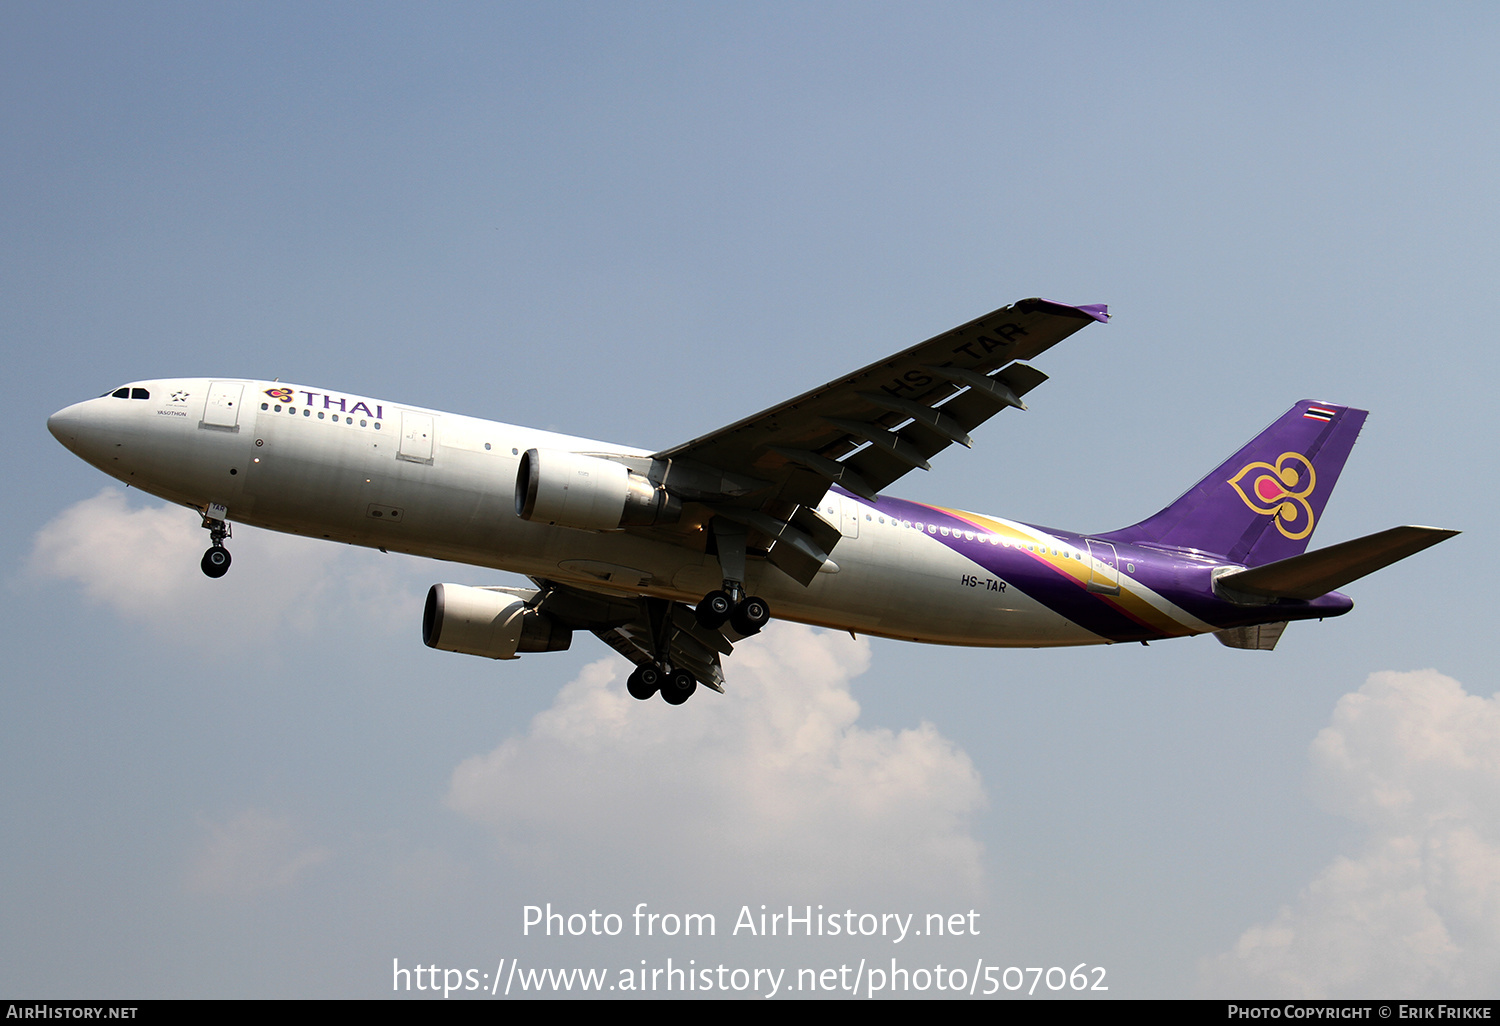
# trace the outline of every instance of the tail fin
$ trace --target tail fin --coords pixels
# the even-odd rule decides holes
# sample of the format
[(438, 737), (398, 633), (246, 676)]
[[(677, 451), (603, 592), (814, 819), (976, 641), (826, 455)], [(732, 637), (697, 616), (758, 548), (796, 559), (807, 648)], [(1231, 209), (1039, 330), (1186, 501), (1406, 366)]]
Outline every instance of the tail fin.
[(1367, 411), (1304, 399), (1164, 510), (1138, 524), (1101, 536), (1108, 540), (1157, 543), (1202, 550), (1248, 566), (1257, 566), (1303, 554), (1367, 415)]

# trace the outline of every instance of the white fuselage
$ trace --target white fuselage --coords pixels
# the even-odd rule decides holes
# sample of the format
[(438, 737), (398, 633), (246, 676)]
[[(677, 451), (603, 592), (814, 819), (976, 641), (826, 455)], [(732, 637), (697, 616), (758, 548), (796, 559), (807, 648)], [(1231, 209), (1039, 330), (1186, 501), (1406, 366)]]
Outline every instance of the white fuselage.
[[(688, 530), (671, 536), (648, 530), (586, 531), (527, 522), (515, 513), (515, 488), (520, 455), (533, 447), (644, 458), (650, 451), (278, 382), (217, 379), (164, 379), (133, 384), (150, 398), (101, 397), (68, 407), (48, 421), (52, 432), (79, 456), (134, 487), (202, 511), (219, 503), (233, 522), (329, 540), (494, 568), (598, 590), (695, 602), (722, 582), (718, 562)], [(904, 640), (982, 646), (1043, 646), (1099, 643), (1106, 640), (984, 572), (960, 552), (857, 499), (830, 490), (818, 512), (842, 531), (830, 563), (804, 588), (759, 558), (748, 561), (745, 588), (767, 599), (778, 618)], [(997, 544), (1079, 545), (1024, 524), (987, 517)], [(1182, 635), (1212, 628), (1174, 609)]]

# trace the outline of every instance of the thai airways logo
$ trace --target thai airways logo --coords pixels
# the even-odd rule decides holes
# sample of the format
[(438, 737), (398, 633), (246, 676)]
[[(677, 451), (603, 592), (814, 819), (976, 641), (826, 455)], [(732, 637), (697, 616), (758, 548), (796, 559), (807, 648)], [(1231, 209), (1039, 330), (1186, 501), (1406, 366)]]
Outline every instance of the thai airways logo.
[(1299, 540), (1308, 536), (1314, 528), (1314, 514), (1308, 499), (1316, 485), (1315, 470), (1310, 460), (1300, 453), (1288, 452), (1281, 455), (1274, 465), (1263, 462), (1254, 462), (1245, 466), (1228, 481), (1248, 507), (1259, 514), (1274, 515), (1276, 528), (1288, 539)]
[(291, 402), (295, 394), (293, 390), (289, 388), (276, 388), (265, 390), (265, 394), (275, 400), (282, 402)]

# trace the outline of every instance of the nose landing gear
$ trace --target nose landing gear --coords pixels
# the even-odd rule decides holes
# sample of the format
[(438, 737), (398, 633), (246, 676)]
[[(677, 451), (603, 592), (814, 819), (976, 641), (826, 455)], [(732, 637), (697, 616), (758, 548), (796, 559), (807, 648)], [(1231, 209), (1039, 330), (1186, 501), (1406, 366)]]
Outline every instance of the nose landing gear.
[(204, 554), (200, 563), (201, 571), (208, 577), (218, 579), (228, 572), (232, 558), (222, 542), (232, 534), (227, 519), (227, 508), (219, 504), (210, 504), (203, 516), (202, 526), (210, 532), (211, 546)]
[(218, 578), (224, 576), (228, 571), (231, 561), (230, 553), (223, 546), (215, 544), (204, 553), (200, 565), (204, 574), (211, 578)]

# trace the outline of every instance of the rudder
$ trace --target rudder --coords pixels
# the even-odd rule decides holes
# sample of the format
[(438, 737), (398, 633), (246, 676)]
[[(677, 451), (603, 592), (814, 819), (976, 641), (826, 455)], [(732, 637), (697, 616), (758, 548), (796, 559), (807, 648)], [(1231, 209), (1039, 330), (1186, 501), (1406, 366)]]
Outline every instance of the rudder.
[(1367, 411), (1304, 399), (1166, 508), (1139, 524), (1100, 536), (1113, 542), (1148, 542), (1202, 550), (1247, 566), (1257, 566), (1303, 553), (1366, 418)]

